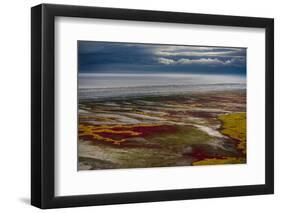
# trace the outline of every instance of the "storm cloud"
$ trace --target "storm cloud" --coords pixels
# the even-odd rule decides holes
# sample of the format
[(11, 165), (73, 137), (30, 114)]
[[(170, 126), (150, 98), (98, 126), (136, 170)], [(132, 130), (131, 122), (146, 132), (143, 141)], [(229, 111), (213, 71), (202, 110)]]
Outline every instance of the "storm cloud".
[(207, 73), (246, 74), (246, 48), (216, 47), (172, 45), (145, 44), (129, 43), (108, 42), (88, 41), (78, 41), (79, 72), (84, 73), (115, 72), (135, 73), (146, 72), (168, 72)]

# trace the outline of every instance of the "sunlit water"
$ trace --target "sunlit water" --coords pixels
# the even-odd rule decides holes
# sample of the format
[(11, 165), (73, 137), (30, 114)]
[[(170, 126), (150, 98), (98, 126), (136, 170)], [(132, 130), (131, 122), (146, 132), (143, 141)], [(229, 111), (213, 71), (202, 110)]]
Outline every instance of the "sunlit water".
[(197, 74), (79, 74), (79, 99), (95, 99), (120, 98), (146, 96), (173, 95), (187, 94), (195, 92), (222, 91), (246, 89), (246, 77), (239, 75), (219, 75)]

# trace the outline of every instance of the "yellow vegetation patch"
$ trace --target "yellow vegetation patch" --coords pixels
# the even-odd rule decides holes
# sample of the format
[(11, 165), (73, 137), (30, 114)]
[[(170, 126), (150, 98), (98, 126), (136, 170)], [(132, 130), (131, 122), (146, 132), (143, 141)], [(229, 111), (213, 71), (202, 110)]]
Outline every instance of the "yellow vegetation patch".
[(222, 134), (226, 135), (232, 138), (239, 140), (237, 147), (239, 149), (245, 154), (246, 152), (246, 113), (245, 112), (241, 113), (237, 113), (221, 115), (217, 118), (222, 121), (222, 131), (221, 129)]
[(227, 164), (238, 164), (245, 163), (245, 158), (229, 157), (228, 157), (221, 159), (213, 158), (205, 159), (200, 161), (194, 162), (191, 164), (195, 166), (200, 165), (210, 165)]
[[(79, 136), (81, 137), (85, 136), (89, 136), (93, 138), (94, 139), (102, 141), (111, 143), (116, 145), (120, 145), (121, 143), (126, 141), (126, 139), (118, 139), (120, 140), (109, 138), (111, 137), (105, 137), (100, 134), (101, 133), (109, 133), (118, 135), (119, 134), (127, 134), (131, 136), (138, 136), (142, 134), (139, 132), (129, 130), (127, 129), (131, 129), (135, 127), (139, 127), (146, 126), (144, 127), (151, 126), (160, 126), (157, 124), (153, 125), (149, 124), (145, 124), (127, 125), (113, 125), (109, 126), (107, 125), (95, 126), (84, 124), (80, 124), (79, 127)], [(125, 130), (114, 130), (114, 128), (121, 128)]]

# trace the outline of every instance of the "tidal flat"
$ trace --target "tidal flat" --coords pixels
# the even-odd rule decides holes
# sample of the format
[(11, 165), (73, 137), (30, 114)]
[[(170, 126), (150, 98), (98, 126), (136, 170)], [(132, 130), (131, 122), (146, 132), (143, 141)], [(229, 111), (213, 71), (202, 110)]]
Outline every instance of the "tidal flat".
[(204, 92), (176, 95), (117, 98), (108, 100), (87, 100), (79, 101), (79, 115), (78, 170), (114, 169), (121, 168), (145, 168), (152, 167), (185, 166), (215, 165), (224, 164), (241, 164), (246, 163), (246, 90)]

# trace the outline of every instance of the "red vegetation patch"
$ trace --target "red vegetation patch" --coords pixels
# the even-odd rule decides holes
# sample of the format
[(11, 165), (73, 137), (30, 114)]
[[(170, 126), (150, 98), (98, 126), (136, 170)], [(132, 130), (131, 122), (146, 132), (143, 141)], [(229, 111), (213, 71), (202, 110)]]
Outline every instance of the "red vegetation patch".
[(176, 131), (177, 128), (175, 126), (163, 125), (161, 126), (138, 126), (133, 128), (132, 130), (136, 132), (140, 132), (141, 134), (141, 136), (148, 136), (153, 134), (162, 133), (172, 132)]
[(196, 160), (194, 161), (199, 161), (211, 158), (222, 159), (224, 159), (224, 156), (221, 156), (217, 154), (213, 154), (207, 153), (204, 149), (196, 147), (197, 148), (193, 148), (191, 153), (187, 153), (183, 155), (188, 156), (195, 158)]
[(215, 117), (214, 113), (206, 112), (202, 112), (190, 111), (192, 112), (187, 112), (188, 115), (196, 117), (205, 118), (211, 118)]
[(137, 137), (136, 136), (128, 133), (118, 132), (119, 133), (109, 132), (99, 132), (101, 133), (97, 133), (101, 136), (105, 138), (120, 139), (133, 137)]
[(131, 138), (138, 137), (143, 137), (148, 136), (152, 134), (157, 134), (165, 133), (173, 131), (177, 131), (175, 126), (165, 125), (156, 125), (158, 124), (152, 125), (128, 125), (112, 127), (113, 126), (105, 126), (97, 127), (90, 125), (81, 124), (79, 127), (79, 138), (81, 139), (94, 141), (99, 142), (105, 142), (109, 144), (120, 145), (120, 144), (128, 142)]
[(94, 139), (92, 135), (82, 135), (84, 136), (79, 136), (79, 140), (80, 139), (91, 141)]

